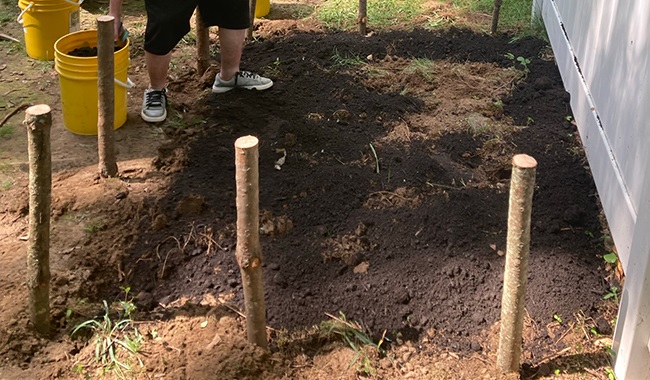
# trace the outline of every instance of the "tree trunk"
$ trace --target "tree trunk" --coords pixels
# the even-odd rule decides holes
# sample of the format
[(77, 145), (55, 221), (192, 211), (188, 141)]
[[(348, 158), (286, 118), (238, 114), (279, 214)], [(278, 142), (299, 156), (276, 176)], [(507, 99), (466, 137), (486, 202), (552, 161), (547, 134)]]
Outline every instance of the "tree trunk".
[(255, 19), (256, 7), (257, 0), (249, 0), (249, 10), (250, 24), (246, 34), (246, 39), (249, 41), (253, 41), (254, 23)]
[(210, 54), (209, 49), (210, 45), (209, 36), (209, 28), (205, 26), (203, 21), (198, 6), (196, 12), (196, 33), (197, 55), (197, 73), (200, 78), (210, 66)]
[(115, 153), (114, 140), (114, 119), (115, 115), (114, 100), (114, 49), (115, 45), (114, 38), (114, 17), (105, 15), (97, 17), (98, 39), (97, 59), (98, 63), (98, 150), (99, 161), (98, 166), (100, 176), (104, 178), (109, 177), (115, 177), (118, 172)]
[(497, 33), (499, 17), (500, 15), (500, 11), (502, 3), (502, 0), (495, 0), (494, 3), (493, 16), (492, 21), (491, 32), (493, 35)]
[(27, 128), (29, 164), (29, 231), (27, 255), (27, 285), (29, 292), (29, 305), (30, 319), (36, 331), (43, 336), (48, 336), (50, 332), (49, 284), (51, 277), (49, 263), (50, 229), (51, 194), (51, 156), (50, 135), (52, 119), (50, 107), (42, 104), (29, 107), (26, 111), (26, 115), (24, 123)]
[(259, 239), (259, 200), (258, 139), (252, 136), (245, 136), (236, 140), (235, 145), (236, 180), (237, 196), (236, 200), (237, 212), (237, 243), (236, 254), (241, 273), (247, 324), (247, 333), (248, 341), (266, 349), (267, 345), (266, 334), (266, 312), (262, 279), (262, 254)]
[(359, 7), (358, 18), (359, 30), (360, 34), (365, 36), (367, 33), (367, 0), (359, 0)]
[(510, 191), (505, 271), (501, 311), (499, 346), (497, 356), (497, 368), (504, 373), (519, 372), (522, 341), (522, 336), (529, 255), (530, 231), (532, 203), (537, 163), (534, 158), (524, 154), (520, 154), (513, 157), (512, 161), (513, 165)]

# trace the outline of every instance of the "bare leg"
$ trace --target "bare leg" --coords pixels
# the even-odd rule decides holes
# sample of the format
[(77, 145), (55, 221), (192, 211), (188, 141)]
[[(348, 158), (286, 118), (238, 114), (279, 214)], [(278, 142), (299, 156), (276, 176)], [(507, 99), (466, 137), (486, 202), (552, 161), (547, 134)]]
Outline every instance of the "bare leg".
[(150, 82), (150, 87), (154, 89), (162, 89), (166, 87), (167, 81), (167, 74), (169, 69), (169, 65), (171, 58), (171, 52), (165, 55), (156, 55), (145, 51), (145, 60), (149, 76)]
[(246, 29), (237, 30), (231, 29), (219, 28), (219, 38), (221, 49), (221, 65), (220, 78), (226, 81), (230, 80), (240, 69), (240, 64), (244, 41), (245, 37)]

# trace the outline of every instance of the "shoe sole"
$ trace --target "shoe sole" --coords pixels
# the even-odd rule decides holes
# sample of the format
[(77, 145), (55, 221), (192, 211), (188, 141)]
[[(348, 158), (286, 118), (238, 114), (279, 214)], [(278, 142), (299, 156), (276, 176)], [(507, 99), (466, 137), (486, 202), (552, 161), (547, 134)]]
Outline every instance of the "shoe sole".
[(272, 81), (268, 83), (263, 85), (242, 86), (232, 87), (217, 87), (213, 85), (212, 90), (213, 93), (224, 93), (236, 88), (241, 88), (251, 90), (256, 90), (260, 91), (265, 90), (273, 86), (273, 82)]
[(141, 111), (141, 117), (144, 121), (153, 123), (165, 121), (167, 114), (166, 109), (162, 116), (156, 117), (152, 117), (145, 114), (144, 111)]

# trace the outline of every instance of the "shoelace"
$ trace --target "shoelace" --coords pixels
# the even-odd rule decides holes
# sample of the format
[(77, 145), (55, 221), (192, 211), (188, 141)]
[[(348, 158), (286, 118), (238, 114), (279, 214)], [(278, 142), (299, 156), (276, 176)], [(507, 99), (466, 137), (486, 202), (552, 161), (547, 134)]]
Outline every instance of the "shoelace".
[(151, 91), (146, 94), (146, 98), (145, 102), (147, 107), (154, 106), (162, 106), (163, 96), (163, 91)]
[(238, 77), (239, 76), (247, 78), (254, 79), (259, 76), (258, 75), (252, 72), (246, 71), (242, 71), (238, 73)]

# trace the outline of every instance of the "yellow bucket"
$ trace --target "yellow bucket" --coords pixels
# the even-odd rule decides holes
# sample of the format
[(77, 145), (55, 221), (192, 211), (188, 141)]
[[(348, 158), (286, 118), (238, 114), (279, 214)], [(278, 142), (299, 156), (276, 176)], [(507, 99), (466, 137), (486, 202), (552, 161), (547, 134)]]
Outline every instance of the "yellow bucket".
[(257, 0), (256, 2), (255, 15), (256, 18), (267, 16), (270, 11), (270, 0)]
[[(79, 57), (68, 54), (78, 48), (97, 48), (97, 30), (86, 30), (69, 34), (58, 39), (54, 44), (55, 52), (55, 70), (59, 75), (59, 79), (64, 127), (75, 134), (86, 135), (96, 135), (98, 119), (98, 66), (97, 57)], [(127, 114), (127, 89), (131, 87), (127, 72), (130, 63), (129, 54), (129, 39), (126, 45), (114, 53), (115, 88), (114, 93), (114, 128), (118, 129), (126, 122)]]
[(32, 58), (44, 60), (50, 60), (54, 59), (54, 44), (56, 40), (65, 35), (80, 30), (80, 5), (84, 0), (75, 1), (69, 0), (18, 0), (18, 6), (22, 10), (17, 20), (23, 27), (27, 54)]

